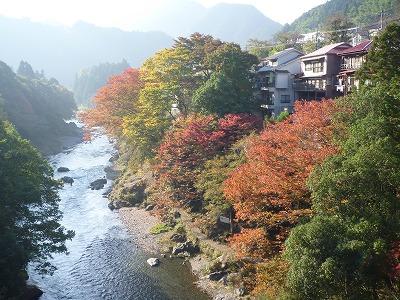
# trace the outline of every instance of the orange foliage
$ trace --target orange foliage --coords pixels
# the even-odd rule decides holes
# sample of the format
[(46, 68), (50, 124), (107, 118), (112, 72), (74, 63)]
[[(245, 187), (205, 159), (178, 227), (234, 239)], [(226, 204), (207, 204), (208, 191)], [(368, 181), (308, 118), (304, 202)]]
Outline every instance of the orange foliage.
[(306, 184), (307, 179), (315, 166), (337, 151), (332, 141), (333, 131), (332, 117), (336, 109), (332, 100), (326, 100), (321, 102), (296, 102), (295, 107), (296, 113), (284, 121), (270, 125), (257, 137), (251, 141), (247, 152), (247, 162), (236, 169), (224, 183), (224, 193), (226, 198), (233, 203), (236, 213), (236, 217), (244, 227), (263, 226), (268, 237), (272, 244), (273, 252), (278, 252), (282, 249), (282, 245), (290, 230), (297, 222), (299, 217), (311, 213), (310, 194)]
[(127, 115), (135, 113), (135, 103), (139, 95), (139, 92), (142, 86), (140, 79), (140, 73), (138, 69), (130, 68), (118, 75), (110, 77), (107, 84), (98, 90), (97, 93), (93, 99), (94, 108), (85, 111), (80, 114), (80, 117), (88, 127), (92, 127), (101, 126), (105, 128), (107, 132), (113, 135), (121, 134), (123, 117)]
[(262, 259), (269, 255), (268, 251), (270, 248), (269, 241), (266, 236), (264, 230), (260, 228), (254, 229), (243, 229), (241, 233), (233, 236), (228, 240), (232, 246), (236, 251), (237, 258), (243, 258), (248, 257)]

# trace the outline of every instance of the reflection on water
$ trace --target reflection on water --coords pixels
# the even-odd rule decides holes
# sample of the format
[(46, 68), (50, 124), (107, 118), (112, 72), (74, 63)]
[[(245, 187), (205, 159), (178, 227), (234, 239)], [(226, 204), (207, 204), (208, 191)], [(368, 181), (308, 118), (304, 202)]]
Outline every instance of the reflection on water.
[(113, 148), (105, 135), (98, 135), (89, 143), (78, 144), (72, 151), (53, 156), (50, 161), (56, 169), (61, 166), (68, 167), (71, 171), (65, 174), (55, 174), (56, 177), (69, 176), (73, 177), (75, 181), (73, 186), (66, 185), (60, 192), (61, 201), (60, 208), (64, 214), (62, 225), (75, 231), (76, 235), (73, 240), (66, 242), (70, 255), (55, 255), (52, 262), (58, 269), (53, 276), (47, 276), (43, 277), (30, 270), (30, 282), (36, 285), (46, 293), (40, 299), (44, 300), (63, 299), (89, 300), (96, 299), (207, 299), (207, 297), (195, 288), (192, 277), (188, 269), (178, 261), (163, 260), (159, 268), (151, 268), (145, 261), (149, 257), (136, 246), (123, 227), (117, 213), (109, 210), (107, 206), (107, 199), (103, 198), (102, 193), (109, 187), (110, 181), (103, 190), (93, 191), (88, 188), (91, 182), (105, 175), (104, 169), (109, 163)]

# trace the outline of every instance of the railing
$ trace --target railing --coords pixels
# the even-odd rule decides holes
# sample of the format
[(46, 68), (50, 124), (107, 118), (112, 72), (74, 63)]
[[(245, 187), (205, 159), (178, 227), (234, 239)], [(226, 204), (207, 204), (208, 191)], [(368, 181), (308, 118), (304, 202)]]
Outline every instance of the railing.
[(293, 86), (296, 91), (321, 91), (325, 90), (325, 86), (323, 86), (322, 82), (321, 84), (317, 86), (312, 84), (301, 82), (297, 82), (296, 84), (295, 82)]

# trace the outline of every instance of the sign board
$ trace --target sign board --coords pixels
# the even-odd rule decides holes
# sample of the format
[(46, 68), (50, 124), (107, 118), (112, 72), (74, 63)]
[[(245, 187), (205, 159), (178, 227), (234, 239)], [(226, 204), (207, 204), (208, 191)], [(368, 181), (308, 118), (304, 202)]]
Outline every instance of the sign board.
[(221, 216), (220, 215), (219, 219), (221, 223), (231, 224), (231, 219), (227, 217)]

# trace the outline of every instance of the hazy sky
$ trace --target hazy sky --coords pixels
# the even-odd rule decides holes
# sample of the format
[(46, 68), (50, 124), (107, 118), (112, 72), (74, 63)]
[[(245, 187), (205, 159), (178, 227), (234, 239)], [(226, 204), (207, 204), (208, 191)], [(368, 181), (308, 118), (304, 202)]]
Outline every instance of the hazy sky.
[[(0, 15), (15, 17), (27, 17), (34, 20), (71, 25), (77, 21), (81, 20), (101, 26), (112, 26), (124, 29), (134, 29), (135, 20), (137, 21), (143, 18), (158, 6), (167, 0), (0, 0)], [(211, 6), (217, 3), (223, 2), (252, 4), (269, 17), (283, 24), (292, 21), (306, 11), (313, 7), (326, 2), (326, 0), (198, 0), (196, 1), (206, 6)], [(172, 0), (176, 2), (183, 2), (191, 0)]]

